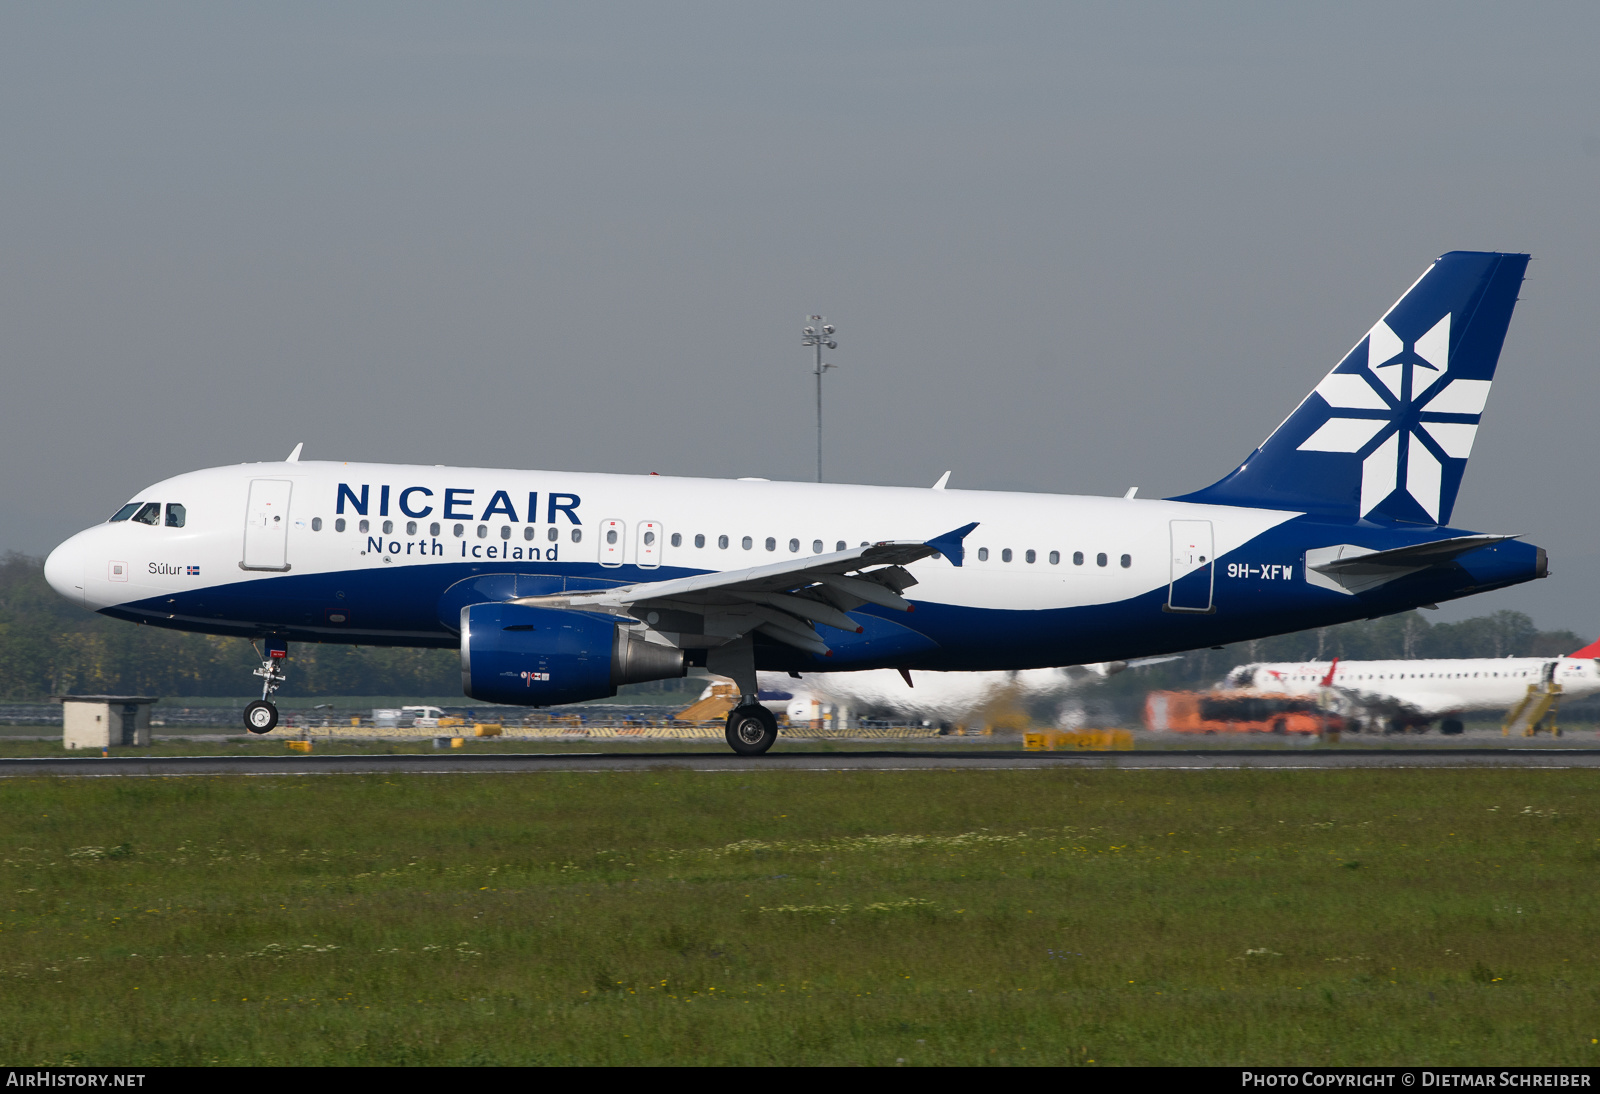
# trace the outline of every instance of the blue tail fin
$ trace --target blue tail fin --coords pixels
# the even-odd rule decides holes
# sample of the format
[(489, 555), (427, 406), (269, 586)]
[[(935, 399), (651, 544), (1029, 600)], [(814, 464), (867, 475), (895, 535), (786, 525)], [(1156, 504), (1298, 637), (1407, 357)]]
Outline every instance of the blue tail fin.
[(1489, 390), (1529, 256), (1486, 252), (1450, 252), (1439, 258), (1261, 446), (1234, 471), (1214, 485), (1174, 500), (1305, 511), (1336, 518), (1440, 524), (1449, 520)]

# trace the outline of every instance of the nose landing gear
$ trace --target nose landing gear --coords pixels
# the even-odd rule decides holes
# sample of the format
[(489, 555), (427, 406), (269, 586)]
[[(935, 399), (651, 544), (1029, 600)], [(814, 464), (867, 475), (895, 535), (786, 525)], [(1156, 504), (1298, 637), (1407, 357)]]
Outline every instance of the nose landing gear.
[(251, 703), (245, 708), (244, 719), (247, 730), (255, 734), (265, 734), (271, 732), (278, 724), (278, 712), (274, 703), (269, 698), (287, 679), (281, 663), (288, 657), (288, 643), (270, 639), (266, 644), (266, 655), (261, 665), (253, 674), (263, 678), (262, 698)]

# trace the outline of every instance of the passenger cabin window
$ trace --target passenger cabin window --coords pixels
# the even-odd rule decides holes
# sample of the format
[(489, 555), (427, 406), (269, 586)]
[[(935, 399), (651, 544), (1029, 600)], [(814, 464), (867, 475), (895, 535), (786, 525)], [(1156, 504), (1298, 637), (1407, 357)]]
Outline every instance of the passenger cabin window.
[(674, 547), (680, 547), (682, 544), (682, 537), (681, 533), (673, 533), (670, 539), (670, 544)]
[(988, 548), (984, 547), (978, 549), (977, 554), (979, 561), (987, 561), (989, 554)]
[(453, 535), (458, 538), (462, 537), (464, 534), (464, 525), (458, 523), (453, 526)]
[(1079, 566), (1084, 565), (1085, 557), (1082, 551), (1078, 552), (1074, 552), (1072, 558), (1073, 564)]
[(441, 526), (439, 522), (430, 523), (429, 530), (430, 536), (438, 537), (441, 532)]
[(618, 541), (618, 533), (614, 528), (606, 531), (606, 543), (609, 545), (615, 545)]
[(1036, 551), (1032, 549), (1030, 549), (1025, 552), (1024, 558), (1026, 563), (1035, 563), (1037, 558)]
[(791, 553), (798, 553), (800, 549), (800, 540), (792, 538), (789, 542), (789, 549)]
[(741, 541), (743, 550), (751, 550), (753, 546), (753, 539), (749, 536), (744, 536)]
[(1013, 553), (1011, 549), (1007, 548), (1002, 550), (1001, 555), (1001, 560), (1008, 563), (1012, 561), (1013, 557)]
[(697, 548), (704, 548), (705, 544), (705, 536), (702, 534), (697, 534), (694, 538), (694, 546)]
[(527, 525), (524, 529), (524, 537), (525, 541), (530, 541), (534, 539), (536, 534), (536, 528), (532, 525)]
[(1048, 556), (1048, 560), (1051, 565), (1055, 565), (1059, 564), (1061, 556), (1059, 551), (1051, 551)]
[(824, 545), (823, 541), (819, 540), (814, 540), (812, 546), (812, 554), (819, 554), (823, 553)]
[(136, 502), (128, 504), (121, 508), (110, 518), (109, 522), (127, 521), (140, 507), (142, 503)]
[(477, 526), (477, 538), (483, 539), (487, 538), (488, 530), (487, 525), (481, 524)]
[(386, 535), (392, 534), (394, 526), (392, 520), (385, 520), (382, 524), (382, 533)]
[(847, 545), (845, 541), (837, 541), (835, 549), (837, 551), (843, 551), (847, 549)]
[(571, 530), (570, 538), (573, 543), (581, 542), (582, 537), (582, 533), (580, 529), (575, 528)]
[(1127, 554), (1123, 554), (1120, 558), (1120, 564), (1122, 568), (1130, 568), (1132, 563), (1131, 555)]
[(418, 524), (414, 521), (409, 521), (406, 525), (406, 535), (411, 536), (417, 534)]
[(162, 506), (158, 503), (146, 503), (131, 517), (133, 521), (152, 526), (159, 525)]
[(512, 530), (509, 524), (501, 527), (500, 539), (505, 540), (510, 540)]
[(185, 527), (186, 515), (186, 507), (179, 503), (167, 503), (166, 508), (165, 526), (180, 528)]
[(1097, 566), (1104, 567), (1108, 564), (1108, 556), (1104, 553), (1098, 553), (1096, 556), (1096, 562)]
[(321, 531), (323, 524), (322, 518), (318, 517), (313, 517), (311, 524), (312, 531)]
[(765, 549), (770, 552), (771, 552), (776, 550), (776, 539), (773, 537), (767, 537), (765, 540)]
[(346, 530), (347, 524), (346, 519), (341, 517), (336, 519), (335, 524), (335, 531), (341, 533)]
[(368, 520), (364, 519), (358, 522), (358, 531), (364, 534), (369, 532), (370, 524)]
[(656, 539), (656, 536), (654, 532), (647, 531), (643, 537), (643, 541), (646, 546), (650, 546), (654, 544)]
[(729, 546), (729, 537), (726, 535), (719, 535), (717, 543), (719, 549), (727, 549)]
[(547, 539), (551, 542), (555, 542), (559, 537), (559, 530), (554, 527), (550, 527), (547, 532)]

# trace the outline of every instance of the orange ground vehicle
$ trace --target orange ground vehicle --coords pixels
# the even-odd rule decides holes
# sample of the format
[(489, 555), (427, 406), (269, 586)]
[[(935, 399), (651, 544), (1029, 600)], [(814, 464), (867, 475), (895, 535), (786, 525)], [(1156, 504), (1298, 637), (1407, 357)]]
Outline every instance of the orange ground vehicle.
[(1147, 729), (1206, 734), (1251, 732), (1316, 734), (1343, 730), (1343, 720), (1339, 715), (1321, 711), (1310, 697), (1235, 691), (1192, 692), (1154, 691), (1148, 694), (1145, 707), (1145, 725)]

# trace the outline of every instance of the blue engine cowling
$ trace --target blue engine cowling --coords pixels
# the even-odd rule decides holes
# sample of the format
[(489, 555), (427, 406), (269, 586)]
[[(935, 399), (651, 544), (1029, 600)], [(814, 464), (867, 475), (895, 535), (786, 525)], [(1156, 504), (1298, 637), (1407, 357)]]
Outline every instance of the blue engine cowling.
[(480, 603), (460, 610), (461, 662), (464, 694), (479, 701), (529, 706), (557, 705), (613, 696), (622, 684), (685, 676), (686, 666), (683, 650), (647, 642), (608, 616), (585, 612), (499, 603)]

